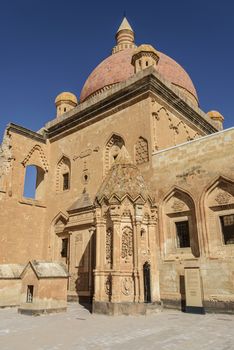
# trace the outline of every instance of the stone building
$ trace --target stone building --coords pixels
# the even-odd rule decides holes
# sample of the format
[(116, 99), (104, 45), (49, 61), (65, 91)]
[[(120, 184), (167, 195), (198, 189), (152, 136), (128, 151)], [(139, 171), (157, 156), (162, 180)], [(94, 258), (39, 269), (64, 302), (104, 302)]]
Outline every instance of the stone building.
[[(136, 46), (134, 38), (134, 32), (125, 17), (116, 35), (116, 42), (111, 55), (98, 65), (86, 80), (79, 98), (69, 92), (62, 92), (55, 100), (57, 116), (36, 133), (11, 123), (7, 126), (1, 148), (0, 159), (0, 176), (1, 264), (26, 264), (30, 259), (65, 263), (69, 271), (68, 300), (91, 301), (94, 311), (113, 314), (143, 312), (149, 307), (161, 305), (181, 308), (188, 295), (187, 285), (191, 287), (190, 296), (197, 292), (191, 288), (195, 280), (184, 281), (186, 271), (198, 271), (201, 305), (206, 310), (233, 312), (234, 306), (234, 128), (223, 130), (223, 116), (215, 111), (206, 113), (200, 109), (198, 96), (190, 78), (183, 68), (170, 57), (147, 44)], [(34, 168), (36, 174), (34, 199), (24, 196), (28, 168)]]

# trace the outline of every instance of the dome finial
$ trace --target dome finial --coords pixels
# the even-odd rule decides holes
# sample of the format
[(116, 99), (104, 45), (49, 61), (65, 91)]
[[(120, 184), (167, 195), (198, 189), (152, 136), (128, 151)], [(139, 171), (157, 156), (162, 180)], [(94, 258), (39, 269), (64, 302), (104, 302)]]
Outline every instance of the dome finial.
[(124, 17), (117, 32), (117, 33), (122, 30), (129, 30), (133, 32), (133, 30), (126, 17), (125, 15)]
[(136, 46), (134, 42), (134, 32), (128, 21), (126, 17), (124, 17), (116, 34), (116, 46), (113, 48), (112, 53), (113, 54), (115, 53), (126, 49), (135, 48)]

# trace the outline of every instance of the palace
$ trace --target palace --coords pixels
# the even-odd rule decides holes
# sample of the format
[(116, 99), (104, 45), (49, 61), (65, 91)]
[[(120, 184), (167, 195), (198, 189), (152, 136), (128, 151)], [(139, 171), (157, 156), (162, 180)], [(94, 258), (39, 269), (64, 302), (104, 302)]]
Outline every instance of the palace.
[[(21, 305), (22, 310), (37, 301), (36, 310), (66, 308), (64, 299), (91, 303), (93, 312), (111, 314), (124, 314), (145, 313), (149, 310), (167, 307), (201, 311), (234, 312), (234, 127), (223, 131), (223, 116), (217, 111), (204, 112), (200, 109), (198, 96), (190, 77), (182, 67), (170, 57), (148, 44), (136, 45), (133, 30), (125, 17), (116, 34), (116, 42), (111, 55), (98, 65), (86, 80), (79, 98), (71, 92), (63, 92), (55, 98), (56, 116), (37, 132), (10, 123), (7, 127), (0, 150), (0, 238), (0, 306)], [(26, 196), (28, 178), (33, 168), (35, 172), (35, 196)]]

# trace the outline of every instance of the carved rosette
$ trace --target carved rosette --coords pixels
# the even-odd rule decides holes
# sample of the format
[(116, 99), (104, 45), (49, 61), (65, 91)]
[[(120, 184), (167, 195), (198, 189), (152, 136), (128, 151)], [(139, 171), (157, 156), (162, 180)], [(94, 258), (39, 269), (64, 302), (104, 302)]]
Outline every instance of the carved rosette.
[(223, 205), (227, 204), (231, 201), (232, 195), (230, 193), (223, 191), (220, 190), (215, 199), (215, 200), (219, 205)]
[(172, 209), (175, 211), (182, 211), (184, 209), (185, 205), (185, 203), (180, 200), (175, 199), (173, 204), (172, 205)]
[(133, 294), (133, 281), (131, 277), (125, 277), (123, 278), (122, 279), (121, 288), (122, 294), (126, 295), (124, 296), (128, 296), (132, 294)]
[(128, 262), (131, 257), (132, 257), (133, 253), (133, 236), (132, 229), (129, 227), (125, 227), (122, 234), (122, 238), (121, 253), (121, 257), (126, 261), (124, 262)]
[(109, 228), (106, 233), (106, 263), (111, 265), (112, 261), (112, 229)]

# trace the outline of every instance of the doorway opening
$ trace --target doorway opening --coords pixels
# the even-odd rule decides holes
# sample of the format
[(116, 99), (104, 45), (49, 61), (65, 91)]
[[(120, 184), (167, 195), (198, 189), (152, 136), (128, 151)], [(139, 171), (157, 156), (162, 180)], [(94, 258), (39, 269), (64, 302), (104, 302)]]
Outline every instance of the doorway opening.
[(150, 273), (150, 264), (148, 262), (144, 262), (146, 263), (143, 266), (143, 270), (144, 288), (144, 302), (147, 303), (151, 303), (151, 290)]

